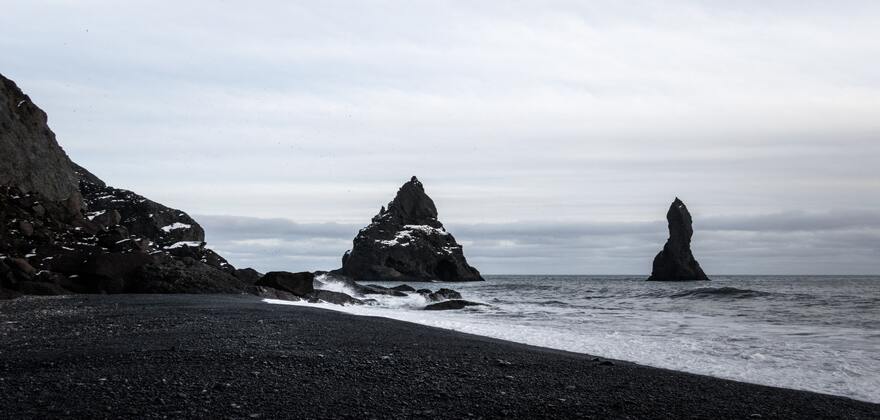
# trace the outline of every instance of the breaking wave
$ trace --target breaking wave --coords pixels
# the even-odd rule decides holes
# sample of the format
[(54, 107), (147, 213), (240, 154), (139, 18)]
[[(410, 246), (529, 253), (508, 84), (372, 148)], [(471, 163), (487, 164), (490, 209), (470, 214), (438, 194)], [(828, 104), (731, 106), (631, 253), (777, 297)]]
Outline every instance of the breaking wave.
[(706, 288), (700, 288), (683, 291), (670, 295), (671, 298), (729, 298), (740, 299), (762, 297), (773, 295), (772, 293), (748, 289), (741, 289), (733, 287), (708, 287)]

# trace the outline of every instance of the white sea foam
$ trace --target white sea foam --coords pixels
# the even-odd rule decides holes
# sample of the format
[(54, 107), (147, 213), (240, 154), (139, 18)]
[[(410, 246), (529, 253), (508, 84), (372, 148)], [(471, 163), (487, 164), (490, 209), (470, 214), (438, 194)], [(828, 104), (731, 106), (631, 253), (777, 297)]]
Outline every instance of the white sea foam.
[[(457, 311), (424, 311), (425, 298), (413, 293), (406, 297), (370, 296), (379, 302), (376, 306), (339, 306), (325, 303), (317, 306), (357, 315), (379, 316), (533, 345), (637, 362), (642, 364), (755, 383), (834, 394), (880, 403), (880, 293), (880, 278), (852, 285), (829, 286), (829, 279), (790, 281), (775, 279), (717, 279), (708, 288), (706, 284), (648, 284), (641, 279), (599, 278), (520, 278), (499, 276), (482, 283), (430, 285), (456, 288), (466, 299), (488, 303), (490, 307), (478, 307)], [(340, 283), (327, 282), (326, 289), (353, 294), (353, 290)], [(266, 300), (271, 303), (315, 306), (308, 303)]]

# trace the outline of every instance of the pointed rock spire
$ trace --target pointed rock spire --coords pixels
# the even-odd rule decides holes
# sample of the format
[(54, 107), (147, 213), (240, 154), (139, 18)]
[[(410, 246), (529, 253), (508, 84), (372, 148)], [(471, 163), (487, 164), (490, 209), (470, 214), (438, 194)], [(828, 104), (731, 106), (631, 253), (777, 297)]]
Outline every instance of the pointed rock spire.
[(691, 216), (686, 206), (677, 196), (667, 212), (667, 217), (669, 232), (669, 237), (662, 251), (658, 253), (653, 262), (653, 269), (649, 281), (676, 281), (699, 280), (709, 280), (694, 257), (690, 248), (693, 232)]
[(426, 194), (422, 183), (414, 176), (409, 181), (402, 185), (386, 209), (373, 217), (371, 224), (361, 230), (354, 240), (354, 247), (343, 256), (343, 267), (338, 271), (356, 280), (447, 281), (468, 281), (483, 280), (478, 271), (467, 263), (461, 247), (438, 219), (438, 212), (432, 199)]

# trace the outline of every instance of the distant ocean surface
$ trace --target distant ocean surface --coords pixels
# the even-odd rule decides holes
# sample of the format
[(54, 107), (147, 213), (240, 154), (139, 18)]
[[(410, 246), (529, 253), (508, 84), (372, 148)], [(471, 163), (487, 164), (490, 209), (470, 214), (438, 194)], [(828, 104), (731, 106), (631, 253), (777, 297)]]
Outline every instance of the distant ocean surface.
[[(355, 314), (381, 316), (533, 345), (590, 354), (648, 365), (760, 384), (820, 392), (880, 403), (880, 276), (715, 276), (711, 282), (662, 283), (644, 281), (644, 277), (620, 276), (487, 276), (486, 282), (411, 284), (415, 287), (449, 287), (461, 292), (464, 299), (491, 305), (456, 311), (424, 311), (425, 299), (415, 294), (405, 298), (379, 296), (380, 305), (371, 307), (324, 305), (320, 306)], [(347, 291), (337, 282), (337, 291)], [(400, 283), (379, 283), (390, 287)]]

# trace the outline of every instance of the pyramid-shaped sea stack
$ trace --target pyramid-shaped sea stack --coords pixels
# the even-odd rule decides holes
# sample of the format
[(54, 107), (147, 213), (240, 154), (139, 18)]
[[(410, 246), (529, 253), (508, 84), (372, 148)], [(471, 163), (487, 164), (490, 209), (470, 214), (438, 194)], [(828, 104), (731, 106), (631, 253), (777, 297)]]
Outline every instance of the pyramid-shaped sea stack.
[(437, 218), (438, 214), (434, 202), (425, 192), (421, 182), (414, 176), (399, 189), (395, 198), (373, 218), (371, 224), (360, 230), (353, 242), (353, 248), (343, 256), (343, 266), (338, 272), (359, 281), (443, 281), (450, 282), (483, 280), (478, 271), (467, 263), (462, 248)]

